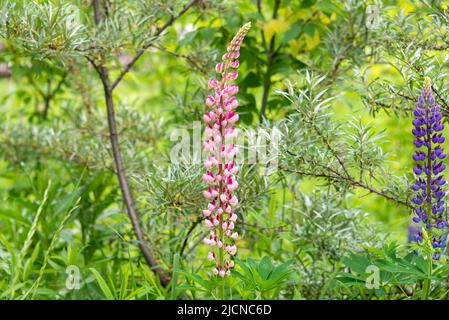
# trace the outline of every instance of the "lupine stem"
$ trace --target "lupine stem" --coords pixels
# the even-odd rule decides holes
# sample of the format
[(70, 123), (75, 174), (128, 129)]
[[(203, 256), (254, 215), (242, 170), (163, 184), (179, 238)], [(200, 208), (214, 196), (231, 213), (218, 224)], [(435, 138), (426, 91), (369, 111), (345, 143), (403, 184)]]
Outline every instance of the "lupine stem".
[(430, 291), (431, 279), (430, 279), (432, 272), (432, 254), (429, 253), (427, 256), (427, 278), (424, 280), (422, 292), (422, 300), (427, 300)]
[(226, 278), (224, 278), (222, 279), (221, 288), (221, 300), (225, 300), (225, 284)]
[[(427, 277), (424, 282), (423, 289), (423, 294), (422, 298), (423, 300), (427, 300), (430, 288), (430, 276), (432, 272), (432, 254), (428, 254), (427, 257)], [(431, 144), (427, 151), (427, 165), (430, 169), (431, 167), (431, 156), (432, 146)], [(427, 175), (427, 182), (426, 193), (429, 194), (431, 193), (431, 174)], [(430, 213), (432, 209), (431, 202), (427, 202), (427, 212), (429, 212)], [(427, 132), (427, 138), (429, 142), (431, 138), (429, 132)], [(429, 118), (429, 111), (427, 108), (426, 113), (426, 117)]]
[[(223, 176), (223, 160), (221, 147), (218, 151), (219, 157), (219, 165), (218, 167), (219, 175)], [(223, 77), (220, 86), (220, 92), (224, 89), (227, 73), (227, 64), (225, 64), (224, 67)], [(222, 267), (224, 264), (224, 246), (219, 247), (219, 262)], [(222, 124), (223, 116), (219, 114), (219, 128), (220, 134), (223, 138), (223, 128)], [(223, 229), (219, 227), (219, 237), (220, 241), (224, 244), (224, 240)], [(221, 297), (224, 301), (224, 279), (223, 281), (221, 290)], [(218, 200), (220, 204), (220, 208), (224, 211), (223, 201), (218, 196)], [(222, 226), (223, 222), (223, 215), (219, 215), (219, 225)], [(219, 187), (220, 193), (223, 188), (223, 183), (222, 179), (219, 183)], [(223, 103), (221, 96), (220, 98), (220, 102)]]

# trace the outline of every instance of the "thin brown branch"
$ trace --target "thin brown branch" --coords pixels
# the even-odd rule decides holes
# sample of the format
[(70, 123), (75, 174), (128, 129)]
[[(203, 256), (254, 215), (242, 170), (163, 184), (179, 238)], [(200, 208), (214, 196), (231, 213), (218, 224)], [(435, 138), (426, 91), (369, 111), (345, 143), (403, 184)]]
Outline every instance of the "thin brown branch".
[(311, 124), (315, 131), (322, 139), (328, 149), (332, 154), (337, 161), (347, 177), (351, 177), (347, 168), (343, 161), (340, 157), (336, 150), (334, 149), (330, 143), (330, 141), (323, 135), (321, 131), (315, 124), (311, 123)]
[(169, 50), (163, 47), (162, 47), (154, 45), (151, 46), (163, 52), (167, 53), (176, 57), (184, 59), (193, 67), (199, 71), (204, 74), (207, 74), (207, 70), (199, 65), (197, 61), (191, 56), (186, 55), (172, 51)]
[(199, 237), (197, 241), (189, 248), (188, 252), (183, 255), (183, 257), (190, 255), (198, 245), (202, 243), (203, 239), (209, 235), (209, 231), (205, 231), (207, 232), (202, 233)]
[(449, 111), (449, 105), (446, 101), (441, 95), (438, 90), (437, 91), (433, 85), (432, 86), (432, 90), (436, 95), (437, 97), (444, 106), (444, 109), (446, 112), (445, 111), (446, 115)]
[[(265, 34), (263, 28), (261, 28), (261, 33), (262, 43), (264, 47), (265, 51), (266, 52), (270, 51), (269, 50), (265, 37)], [(257, 9), (259, 14), (263, 16), (262, 9), (261, 0), (257, 0)]]
[[(444, 107), (443, 109), (443, 113), (446, 117), (449, 113), (449, 104), (436, 89), (433, 85), (431, 87), (433, 92), (435, 93), (438, 99)], [(422, 79), (425, 75), (423, 71), (419, 69), (416, 65), (412, 64), (405, 60), (399, 58), (399, 60), (406, 64), (409, 68), (413, 69)], [(417, 99), (409, 97), (405, 95), (400, 96), (408, 100), (413, 101), (417, 101)]]
[(93, 0), (93, 4), (94, 16), (95, 23), (97, 26), (100, 22), (101, 18), (101, 12), (99, 0)]
[(114, 104), (111, 87), (109, 81), (109, 77), (108, 70), (103, 66), (100, 67), (101, 72), (100, 76), (103, 84), (106, 103), (111, 146), (118, 178), (122, 194), (138, 243), (140, 249), (150, 267), (157, 273), (161, 282), (165, 287), (169, 282), (169, 278), (155, 260), (152, 253), (146, 244), (142, 230), (140, 225), (139, 216), (135, 208), (135, 202), (126, 174), (120, 149), (120, 146), (115, 117)]
[(440, 46), (436, 45), (432, 45), (426, 48), (427, 49), (438, 51), (444, 51), (448, 49), (449, 49), (449, 45), (444, 45)]
[[(141, 229), (139, 216), (135, 208), (135, 203), (133, 194), (129, 183), (127, 179), (126, 173), (121, 153), (116, 121), (114, 106), (113, 92), (113, 88), (110, 82), (110, 77), (109, 72), (103, 53), (101, 57), (102, 64), (98, 65), (92, 59), (88, 59), (98, 73), (102, 83), (104, 91), (105, 103), (106, 103), (109, 134), (112, 152), (116, 169), (122, 196), (135, 234), (137, 239), (138, 245), (147, 263), (158, 276), (162, 285), (167, 286), (170, 280), (168, 276), (157, 262), (146, 243), (142, 229)], [(98, 24), (97, 17), (99, 14), (99, 0), (93, 1), (96, 24)]]
[(63, 84), (68, 74), (69, 73), (65, 72), (59, 81), (54, 89), (51, 88), (51, 82), (50, 78), (48, 79), (47, 86), (47, 92), (44, 97), (45, 105), (43, 113), (43, 118), (47, 120), (48, 114), (48, 112), (50, 108), (51, 101), (58, 92), (60, 91)]
[(356, 180), (351, 177), (342, 176), (333, 174), (329, 174), (322, 172), (309, 172), (298, 170), (294, 170), (287, 168), (280, 168), (283, 170), (292, 173), (304, 176), (308, 176), (318, 178), (323, 178), (329, 180), (333, 182), (346, 182), (355, 187), (358, 187), (368, 191), (369, 192), (383, 197), (388, 200), (392, 201), (410, 208), (412, 208), (411, 204), (392, 195), (386, 193), (386, 192), (379, 190), (372, 186), (368, 185), (362, 181)]
[[(265, 50), (267, 56), (266, 71), (264, 76), (263, 85), (263, 91), (261, 107), (259, 119), (261, 123), (266, 117), (266, 106), (267, 108), (269, 94), (272, 83), (271, 78), (271, 69), (273, 64), (273, 60), (275, 55), (275, 44), (276, 34), (273, 34), (270, 40), (270, 46), (267, 45), (264, 32), (261, 30), (262, 39)], [(272, 17), (272, 19), (277, 19), (278, 12), (281, 2), (281, 0), (275, 0)], [(260, 15), (262, 14), (261, 9), (261, 4), (259, 0), (257, 4)]]
[(190, 236), (196, 227), (202, 220), (203, 219), (196, 219), (191, 225), (187, 232), (186, 236), (184, 238), (182, 245), (180, 249), (180, 254), (182, 257), (187, 246), (188, 241), (190, 237)]
[(117, 86), (124, 77), (131, 69), (138, 60), (146, 51), (158, 38), (162, 33), (195, 4), (200, 0), (192, 0), (182, 8), (177, 14), (173, 15), (170, 19), (166, 21), (164, 25), (159, 28), (158, 29), (155, 34), (152, 35), (150, 40), (140, 49), (137, 52), (133, 58), (131, 59), (120, 73), (118, 77), (114, 80), (111, 86), (112, 90)]
[(394, 197), (365, 183), (361, 179), (355, 179), (350, 173), (348, 169), (343, 160), (327, 138), (323, 134), (319, 128), (310, 121), (309, 123), (313, 128), (317, 134), (323, 141), (327, 148), (335, 159), (336, 159), (344, 173), (344, 175), (342, 175), (338, 172), (327, 166), (324, 166), (325, 171), (331, 172), (333, 174), (329, 174), (322, 172), (314, 172), (310, 173), (302, 171), (292, 171), (286, 168), (283, 168), (284, 171), (321, 178), (325, 178), (332, 181), (345, 181), (353, 186), (362, 188), (372, 193), (379, 195), (387, 199), (409, 207), (413, 207), (408, 203), (400, 199)]

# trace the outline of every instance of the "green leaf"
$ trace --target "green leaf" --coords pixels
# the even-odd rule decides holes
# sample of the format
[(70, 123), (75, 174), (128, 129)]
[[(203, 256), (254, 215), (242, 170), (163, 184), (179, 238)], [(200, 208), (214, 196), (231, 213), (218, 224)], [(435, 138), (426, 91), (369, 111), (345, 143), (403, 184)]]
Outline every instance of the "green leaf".
[(88, 269), (90, 270), (96, 279), (106, 299), (110, 300), (114, 300), (114, 296), (111, 291), (109, 287), (104, 279), (101, 275), (96, 269), (92, 268)]
[(360, 273), (365, 273), (367, 267), (372, 264), (366, 257), (352, 253), (351, 253), (349, 257), (344, 257), (342, 260), (343, 264), (344, 264), (348, 267), (355, 272)]
[(283, 33), (282, 43), (287, 43), (291, 40), (296, 39), (300, 34), (302, 30), (302, 24), (300, 21), (296, 21), (296, 22), (292, 24), (288, 30)]
[(410, 266), (402, 265), (390, 262), (386, 260), (378, 260), (374, 263), (380, 268), (383, 270), (393, 273), (397, 273), (412, 274), (420, 276), (424, 275), (425, 277), (425, 274), (413, 266)]
[(171, 294), (170, 296), (171, 300), (175, 300), (176, 298), (176, 290), (179, 267), (179, 254), (177, 253), (175, 253), (173, 259), (173, 274), (171, 282), (170, 281), (171, 287)]
[(188, 45), (193, 42), (197, 34), (197, 30), (186, 33), (179, 43), (179, 47), (187, 46)]
[(313, 6), (316, 2), (316, 0), (303, 0), (301, 3), (301, 8), (309, 8)]
[(264, 256), (260, 262), (258, 268), (258, 272), (262, 278), (263, 279), (265, 280), (269, 278), (271, 271), (272, 273), (273, 267), (272, 262), (268, 256)]
[(359, 278), (354, 276), (350, 274), (345, 275), (347, 276), (340, 276), (335, 279), (345, 285), (358, 285), (363, 284), (365, 283), (365, 279)]
[(282, 276), (284, 274), (288, 274), (292, 271), (287, 269), (293, 264), (294, 260), (292, 259), (291, 259), (275, 267), (271, 274), (271, 277), (274, 278), (278, 278)]
[(241, 81), (240, 86), (242, 88), (252, 88), (261, 86), (262, 82), (261, 78), (255, 73), (253, 72), (249, 72), (243, 80)]
[(188, 272), (179, 270), (177, 273), (183, 275), (194, 282), (197, 283), (207, 291), (211, 291), (212, 290), (211, 283), (210, 281), (207, 281), (200, 276), (196, 274), (192, 274)]
[(130, 272), (129, 268), (125, 267), (122, 267), (121, 270), (121, 276), (120, 293), (119, 291), (120, 296), (120, 300), (121, 300), (125, 299), (128, 285), (129, 276)]

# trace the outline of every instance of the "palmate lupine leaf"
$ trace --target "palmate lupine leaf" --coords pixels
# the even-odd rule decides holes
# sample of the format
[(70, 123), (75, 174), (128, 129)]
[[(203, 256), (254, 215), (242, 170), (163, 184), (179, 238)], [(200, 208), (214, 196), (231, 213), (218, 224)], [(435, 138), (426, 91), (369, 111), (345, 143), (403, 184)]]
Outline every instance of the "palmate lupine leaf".
[(241, 260), (237, 259), (236, 260), (239, 267), (243, 272), (243, 274), (238, 271), (234, 271), (237, 277), (240, 278), (243, 283), (250, 288), (254, 288), (263, 293), (275, 289), (279, 289), (284, 285), (287, 278), (294, 271), (290, 268), (294, 260), (289, 260), (277, 266), (273, 265), (269, 257), (265, 256), (258, 262), (250, 258), (245, 262)]

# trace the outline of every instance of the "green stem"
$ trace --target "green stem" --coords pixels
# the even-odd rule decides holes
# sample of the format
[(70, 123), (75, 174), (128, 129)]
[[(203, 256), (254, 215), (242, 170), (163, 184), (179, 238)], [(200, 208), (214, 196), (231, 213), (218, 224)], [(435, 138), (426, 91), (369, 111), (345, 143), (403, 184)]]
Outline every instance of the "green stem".
[[(423, 286), (422, 296), (422, 300), (427, 300), (430, 288), (430, 278), (432, 271), (432, 254), (428, 252), (427, 257), (427, 277), (424, 281)], [(427, 179), (426, 196), (429, 196), (431, 193), (431, 172), (427, 173)], [(431, 159), (432, 147), (431, 144), (427, 151), (427, 167), (431, 170), (432, 166)], [(427, 202), (427, 211), (429, 218), (432, 213), (432, 209), (431, 202)], [(431, 137), (429, 131), (429, 124), (427, 124), (427, 141), (431, 142)], [(426, 110), (426, 117), (429, 121), (429, 107)], [(429, 247), (433, 246), (432, 245), (432, 241), (433, 240), (429, 239)]]
[(221, 293), (221, 300), (225, 300), (225, 277), (222, 278)]
[[(224, 264), (224, 248), (225, 244), (224, 237), (224, 232), (222, 227), (223, 221), (223, 217), (224, 216), (220, 215), (219, 220), (219, 239), (222, 243), (222, 247), (219, 248), (219, 260), (220, 268), (223, 268)], [(223, 90), (225, 88), (229, 65), (229, 60), (223, 60), (223, 71), (222, 78), (220, 86), (220, 90)], [(223, 158), (221, 152), (221, 147), (219, 150), (219, 161), (218, 170), (219, 175), (223, 176)], [(224, 129), (222, 123), (223, 118), (221, 114), (219, 117), (219, 128), (220, 134), (222, 138), (222, 141), (224, 141)], [(220, 293), (220, 297), (223, 301), (225, 298), (225, 281), (223, 276), (222, 283)], [(223, 188), (223, 181), (219, 181), (219, 191), (221, 195)], [(225, 209), (221, 200), (218, 196), (220, 208), (224, 211)], [(221, 96), (220, 99), (224, 99)], [(223, 103), (223, 101), (220, 102)]]
[[(223, 249), (224, 246), (224, 241), (223, 232), (222, 228), (220, 227), (219, 235), (220, 241), (222, 241), (223, 243), (223, 247), (222, 246), (219, 250), (219, 256), (220, 266), (222, 267), (224, 264), (224, 249)], [(224, 300), (225, 298), (225, 278), (223, 277), (222, 279), (221, 292), (220, 296), (221, 300)], [(220, 225), (221, 226), (222, 222), (222, 216), (220, 216)], [(220, 189), (221, 191), (221, 187), (220, 185)]]
[(427, 277), (424, 281), (422, 292), (422, 296), (421, 299), (423, 300), (427, 300), (429, 295), (430, 289), (431, 279), (430, 279), (432, 272), (432, 258), (431, 254), (428, 254), (427, 259)]

